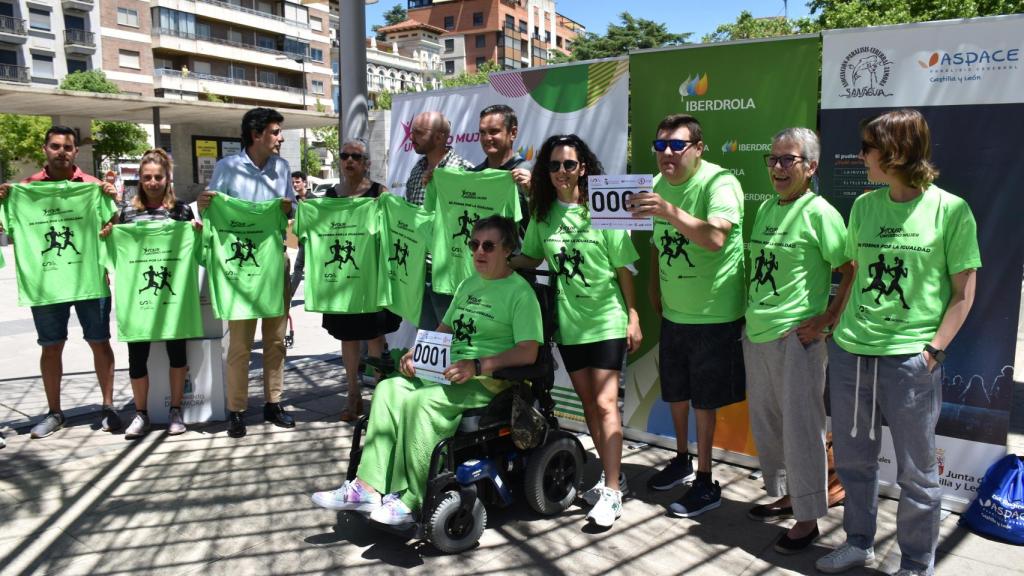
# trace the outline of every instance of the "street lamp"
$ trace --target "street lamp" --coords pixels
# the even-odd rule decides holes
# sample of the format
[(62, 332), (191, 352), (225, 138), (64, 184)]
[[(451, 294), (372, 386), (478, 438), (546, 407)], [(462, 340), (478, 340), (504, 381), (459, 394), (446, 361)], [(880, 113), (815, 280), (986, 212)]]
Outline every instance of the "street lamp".
[(338, 0), (339, 10), (338, 44), (339, 72), (339, 144), (351, 138), (360, 138), (368, 141), (368, 107), (367, 103), (365, 31), (366, 27), (365, 5), (377, 3), (377, 0)]

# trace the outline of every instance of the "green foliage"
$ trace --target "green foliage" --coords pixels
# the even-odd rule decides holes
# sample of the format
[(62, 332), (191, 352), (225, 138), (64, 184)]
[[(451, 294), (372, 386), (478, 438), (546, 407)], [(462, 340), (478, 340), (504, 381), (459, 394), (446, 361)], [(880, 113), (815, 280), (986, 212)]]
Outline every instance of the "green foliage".
[(626, 11), (620, 14), (621, 25), (609, 24), (605, 35), (587, 32), (577, 37), (572, 43), (571, 54), (567, 56), (555, 50), (552, 62), (578, 61), (626, 55), (628, 51), (677, 45), (686, 43), (691, 33), (670, 33), (665, 24), (643, 19), (636, 19)]
[(321, 158), (315, 149), (311, 147), (307, 144), (303, 144), (304, 151), (301, 160), (301, 170), (308, 175), (319, 177), (322, 165)]
[(702, 43), (709, 43), (733, 40), (777, 37), (813, 31), (816, 24), (809, 19), (792, 20), (782, 17), (755, 18), (749, 11), (743, 10), (734, 23), (720, 25), (713, 33), (706, 35), (702, 38)]
[[(337, 155), (340, 150), (340, 142), (338, 134), (338, 125), (312, 129), (313, 141), (331, 152), (333, 157), (332, 166), (336, 172), (339, 168), (339, 160)], [(319, 173), (319, 166), (316, 172)], [(319, 157), (317, 161), (319, 164)]]
[(378, 109), (386, 110), (390, 110), (392, 107), (393, 96), (390, 91), (386, 90), (382, 90), (376, 97), (375, 102)]
[(60, 89), (78, 91), (115, 94), (120, 93), (119, 87), (114, 83), (107, 79), (103, 71), (94, 69), (92, 70), (75, 72), (68, 75), (63, 79), (59, 87)]
[(818, 15), (814, 22), (818, 29), (833, 29), (963, 18), (1024, 12), (1024, 1), (1018, 0), (862, 0), (849, 1), (837, 0), (810, 0), (807, 4), (812, 15)]
[(204, 87), (203, 90), (203, 95), (204, 99), (210, 102), (217, 103), (226, 103), (227, 99), (224, 97), (213, 93)]
[(42, 149), (45, 132), (52, 124), (51, 118), (44, 116), (31, 116), (7, 114), (0, 114), (0, 164), (5, 179), (11, 179), (14, 162), (25, 161), (31, 162), (37, 165), (43, 165), (45, 158)]
[(383, 14), (385, 21), (385, 25), (376, 24), (372, 26), (372, 30), (376, 36), (378, 41), (385, 41), (385, 36), (379, 32), (379, 29), (385, 26), (392, 26), (408, 19), (408, 13), (405, 7), (401, 4), (397, 4)]
[(500, 71), (501, 67), (495, 61), (488, 61), (478, 67), (475, 73), (464, 72), (458, 75), (448, 78), (442, 79), (443, 88), (448, 88), (484, 84), (488, 82), (488, 76), (490, 73)]

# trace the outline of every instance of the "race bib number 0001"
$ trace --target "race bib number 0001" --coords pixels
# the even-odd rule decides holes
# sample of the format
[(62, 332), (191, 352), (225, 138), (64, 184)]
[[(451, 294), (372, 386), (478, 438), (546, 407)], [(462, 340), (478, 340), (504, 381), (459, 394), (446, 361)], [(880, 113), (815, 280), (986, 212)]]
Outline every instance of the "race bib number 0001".
[(589, 176), (588, 187), (591, 224), (594, 229), (643, 230), (653, 230), (653, 218), (634, 218), (627, 208), (632, 196), (640, 192), (652, 192), (653, 176), (640, 174), (642, 175), (609, 175)]
[(424, 380), (447, 384), (451, 383), (443, 376), (444, 371), (448, 368), (451, 362), (451, 348), (452, 334), (423, 330), (418, 330), (413, 350), (413, 364), (416, 376)]

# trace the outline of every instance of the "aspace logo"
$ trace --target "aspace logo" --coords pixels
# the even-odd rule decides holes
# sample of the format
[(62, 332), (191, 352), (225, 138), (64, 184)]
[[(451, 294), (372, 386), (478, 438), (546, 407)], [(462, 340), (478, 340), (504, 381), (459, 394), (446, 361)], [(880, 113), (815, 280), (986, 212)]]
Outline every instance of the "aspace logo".
[(952, 53), (944, 51), (933, 51), (927, 61), (917, 60), (920, 66), (927, 69), (936, 66), (946, 67), (1002, 64), (1015, 62), (1019, 62), (1019, 49), (1005, 49), (971, 51), (965, 51)]
[(894, 95), (884, 89), (890, 78), (892, 64), (881, 50), (873, 47), (863, 46), (852, 51), (844, 59), (839, 69), (840, 81), (846, 93), (839, 93), (840, 97), (851, 98), (874, 97), (888, 97)]
[(680, 84), (678, 90), (685, 107), (686, 112), (696, 112), (757, 109), (753, 98), (702, 99), (686, 99), (689, 98), (705, 96), (709, 89), (709, 76), (705, 73), (692, 76), (688, 75), (686, 79)]
[(767, 143), (741, 143), (737, 140), (734, 139), (725, 141), (720, 150), (725, 154), (740, 152), (765, 152), (770, 151), (771, 146)]

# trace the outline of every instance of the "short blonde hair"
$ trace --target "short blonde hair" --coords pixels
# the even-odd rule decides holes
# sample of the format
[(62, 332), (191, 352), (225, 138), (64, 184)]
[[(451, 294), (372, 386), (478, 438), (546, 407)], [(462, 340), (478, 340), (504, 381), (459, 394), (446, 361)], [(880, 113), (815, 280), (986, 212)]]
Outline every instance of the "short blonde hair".
[(864, 121), (861, 126), (864, 143), (879, 150), (880, 154), (880, 167), (887, 172), (893, 172), (907, 184), (916, 188), (926, 188), (938, 177), (939, 171), (931, 162), (930, 130), (924, 116), (916, 109), (901, 109), (882, 114)]
[[(147, 164), (157, 164), (161, 166), (165, 174), (165, 188), (163, 198), (161, 204), (164, 208), (169, 210), (173, 208), (177, 201), (173, 189), (171, 180), (173, 171), (173, 163), (168, 153), (161, 148), (156, 148), (145, 151), (139, 163), (140, 175), (142, 167)], [(132, 201), (133, 208), (144, 211), (145, 207), (142, 200), (144, 196), (141, 189), (141, 181), (140, 183), (140, 193), (136, 194)]]

